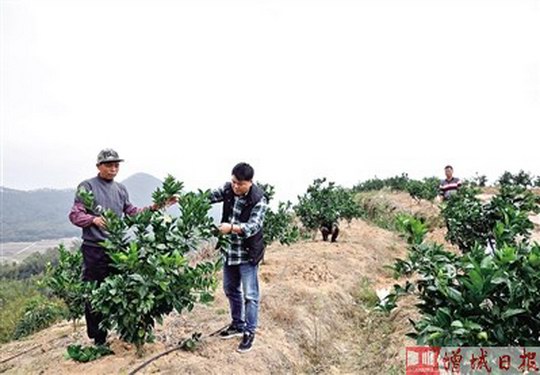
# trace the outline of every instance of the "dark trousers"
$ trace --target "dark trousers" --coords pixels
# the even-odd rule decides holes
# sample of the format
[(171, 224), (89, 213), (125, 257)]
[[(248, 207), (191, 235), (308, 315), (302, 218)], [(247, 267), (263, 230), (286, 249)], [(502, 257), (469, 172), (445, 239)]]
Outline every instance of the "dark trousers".
[[(112, 268), (110, 264), (110, 259), (104, 248), (98, 246), (94, 246), (83, 244), (81, 248), (83, 255), (83, 281), (96, 281), (98, 286), (104, 279), (112, 273)], [(103, 318), (102, 314), (95, 312), (92, 308), (88, 300), (85, 304), (85, 315), (88, 337), (94, 340), (96, 344), (104, 344), (107, 336), (107, 331), (99, 328), (99, 325)]]
[(327, 241), (329, 236), (331, 235), (331, 242), (336, 242), (337, 238), (339, 234), (339, 228), (336, 223), (331, 225), (326, 225), (321, 227), (320, 229), (323, 237), (323, 241)]

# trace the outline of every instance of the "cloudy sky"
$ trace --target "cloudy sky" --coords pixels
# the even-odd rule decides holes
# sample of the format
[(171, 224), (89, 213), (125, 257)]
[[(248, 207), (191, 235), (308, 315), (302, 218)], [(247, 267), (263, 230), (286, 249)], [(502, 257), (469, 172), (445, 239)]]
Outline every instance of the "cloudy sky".
[(469, 177), (477, 171), (494, 179), (506, 169), (516, 171), (522, 168), (539, 176), (540, 76), (540, 1), (455, 0), (297, 1), (157, 1), (1, 0), (1, 185), (15, 189), (68, 188), (95, 174), (95, 158), (101, 148), (114, 147), (126, 161), (121, 168), (120, 180), (142, 170), (161, 178), (170, 173), (184, 181), (189, 189), (215, 187), (229, 178), (232, 165), (243, 160), (255, 166), (256, 178), (276, 185), (279, 199), (294, 199), (314, 178), (323, 176), (347, 186), (375, 175), (385, 177), (407, 171), (412, 177), (442, 175), (444, 164), (453, 164), (459, 177)]

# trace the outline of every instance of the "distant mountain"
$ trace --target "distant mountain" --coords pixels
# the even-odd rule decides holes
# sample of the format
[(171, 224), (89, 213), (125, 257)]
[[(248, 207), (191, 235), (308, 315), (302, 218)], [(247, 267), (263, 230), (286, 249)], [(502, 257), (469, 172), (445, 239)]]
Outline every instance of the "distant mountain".
[(0, 242), (32, 241), (77, 236), (81, 232), (70, 223), (67, 217), (74, 198), (74, 190), (60, 190), (44, 189), (29, 191), (23, 191), (12, 189), (2, 188), (0, 192), (1, 196), (1, 229)]
[(156, 189), (162, 185), (162, 181), (154, 176), (144, 173), (138, 173), (129, 177), (122, 182), (126, 187), (128, 191), (131, 203), (138, 207), (143, 207), (148, 206), (152, 204), (152, 194)]
[[(52, 189), (43, 189), (28, 191), (17, 190), (4, 187), (0, 187), (1, 200), (0, 215), (1, 224), (0, 242), (38, 241), (44, 239), (54, 239), (67, 237), (80, 236), (81, 230), (70, 223), (68, 217), (74, 199), (75, 189), (56, 190)], [(156, 188), (161, 186), (161, 180), (146, 173), (137, 173), (122, 181), (126, 186), (130, 196), (130, 200), (136, 207), (145, 207), (152, 203), (152, 193)], [(220, 214), (220, 208), (217, 204), (209, 214), (217, 221)], [(172, 214), (178, 213), (173, 210)]]

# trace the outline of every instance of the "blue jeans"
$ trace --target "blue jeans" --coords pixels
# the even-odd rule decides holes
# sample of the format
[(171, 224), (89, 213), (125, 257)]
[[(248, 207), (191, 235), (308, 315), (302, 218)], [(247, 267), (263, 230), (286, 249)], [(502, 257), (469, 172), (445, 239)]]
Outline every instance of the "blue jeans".
[(259, 298), (258, 269), (258, 265), (254, 265), (247, 263), (245, 264), (230, 266), (225, 264), (223, 271), (223, 284), (225, 295), (228, 297), (233, 326), (251, 333), (255, 333), (258, 318)]

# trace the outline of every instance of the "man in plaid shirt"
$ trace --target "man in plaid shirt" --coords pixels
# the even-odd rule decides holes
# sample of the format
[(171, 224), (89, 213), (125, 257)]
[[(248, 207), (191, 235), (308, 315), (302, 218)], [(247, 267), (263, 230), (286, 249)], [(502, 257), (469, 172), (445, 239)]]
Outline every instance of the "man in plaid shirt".
[(229, 302), (232, 321), (229, 327), (220, 333), (221, 338), (226, 339), (242, 335), (242, 340), (238, 348), (239, 353), (251, 350), (254, 341), (258, 318), (259, 298), (258, 265), (264, 256), (263, 225), (267, 204), (263, 191), (252, 182), (254, 174), (253, 168), (248, 163), (239, 163), (233, 168), (231, 180), (222, 187), (213, 191), (210, 198), (212, 203), (223, 202), (223, 211), (220, 228), (221, 233), (230, 235), (230, 246), (226, 252), (223, 273), (223, 287)]

